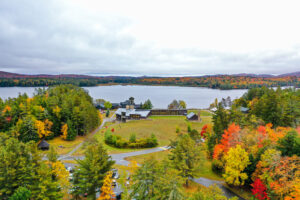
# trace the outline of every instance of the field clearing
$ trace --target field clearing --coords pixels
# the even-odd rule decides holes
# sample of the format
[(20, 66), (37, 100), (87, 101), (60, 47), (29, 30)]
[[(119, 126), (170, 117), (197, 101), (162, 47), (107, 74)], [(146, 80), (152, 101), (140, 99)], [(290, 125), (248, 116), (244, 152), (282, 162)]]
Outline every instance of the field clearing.
[(158, 140), (159, 146), (164, 146), (169, 145), (170, 141), (175, 139), (177, 135), (176, 133), (176, 129), (178, 126), (182, 133), (187, 133), (187, 127), (189, 123), (192, 128), (200, 132), (204, 124), (211, 123), (211, 118), (203, 118), (201, 122), (188, 122), (184, 116), (152, 116), (145, 120), (141, 120), (129, 121), (125, 123), (116, 124), (109, 127), (110, 129), (114, 128), (114, 135), (119, 135), (129, 140), (130, 135), (134, 133), (137, 138), (146, 138), (151, 136), (151, 134), (155, 134)]
[[(67, 154), (68, 153), (79, 144), (84, 141), (89, 136), (87, 135), (83, 136), (77, 136), (75, 140), (73, 141), (67, 141), (63, 139), (60, 137), (55, 137), (54, 139), (47, 141), (50, 145), (54, 147), (59, 155)], [(44, 151), (45, 153), (49, 151)]]
[(143, 138), (150, 137), (152, 133), (157, 137), (159, 145), (157, 146), (166, 146), (170, 144), (170, 140), (174, 140), (177, 136), (176, 129), (178, 126), (182, 134), (183, 133), (187, 133), (187, 127), (189, 123), (192, 128), (200, 132), (204, 124), (208, 124), (211, 123), (211, 116), (203, 117), (201, 122), (194, 122), (187, 121), (185, 116), (152, 116), (147, 119), (143, 120), (136, 120), (128, 121), (125, 123), (115, 123), (109, 122), (105, 124), (103, 129), (99, 130), (94, 136), (93, 138), (88, 139), (82, 147), (72, 155), (83, 155), (86, 147), (90, 140), (97, 140), (103, 143), (103, 145), (107, 150), (109, 154), (123, 153), (141, 150), (143, 149), (122, 149), (113, 147), (105, 144), (104, 141), (104, 134), (106, 130), (110, 130), (114, 129), (113, 134), (119, 135), (127, 139), (128, 139), (132, 133), (135, 133), (137, 138)]
[[(125, 158), (125, 160), (130, 161), (135, 161), (140, 164), (141, 164), (146, 160), (150, 159), (154, 159), (158, 161), (161, 161), (168, 158), (170, 151), (167, 150), (167, 151), (154, 152), (154, 153), (147, 154), (129, 157)], [(214, 180), (223, 181), (223, 178), (212, 171), (211, 165), (211, 161), (205, 157), (203, 161), (202, 165), (200, 169), (199, 177), (202, 177)]]

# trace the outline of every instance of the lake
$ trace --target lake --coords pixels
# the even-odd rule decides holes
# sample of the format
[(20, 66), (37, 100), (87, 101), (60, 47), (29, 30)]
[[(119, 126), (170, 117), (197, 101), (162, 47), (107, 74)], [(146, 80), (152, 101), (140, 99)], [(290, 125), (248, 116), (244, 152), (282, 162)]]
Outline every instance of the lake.
[[(135, 98), (135, 102), (138, 103), (146, 101), (149, 98), (155, 108), (166, 108), (171, 101), (175, 99), (180, 100), (184, 100), (186, 103), (188, 108), (208, 108), (211, 103), (214, 102), (215, 98), (221, 99), (229, 96), (233, 99), (241, 97), (247, 91), (246, 89), (224, 90), (215, 89), (198, 87), (189, 87), (167, 86), (145, 86), (129, 85), (125, 86), (119, 85), (114, 85), (110, 86), (82, 87), (87, 90), (91, 96), (95, 99), (101, 98), (109, 101), (113, 103), (117, 103), (125, 100), (132, 96)], [(19, 93), (26, 93), (31, 97), (37, 87), (0, 87), (0, 96), (2, 99), (6, 99), (10, 97), (17, 97)]]

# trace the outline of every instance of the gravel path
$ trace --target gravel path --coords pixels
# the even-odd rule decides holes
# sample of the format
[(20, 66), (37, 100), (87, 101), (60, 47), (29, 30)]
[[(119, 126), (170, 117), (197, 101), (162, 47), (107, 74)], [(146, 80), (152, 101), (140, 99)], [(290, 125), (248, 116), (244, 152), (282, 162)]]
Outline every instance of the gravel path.
[[(81, 148), (85, 141), (84, 141), (79, 144), (72, 150), (68, 153), (64, 155), (61, 155), (59, 158), (59, 160), (67, 160), (66, 158), (71, 158), (74, 153), (79, 149)], [(100, 129), (102, 129), (105, 124), (105, 123), (110, 122), (112, 122), (114, 119), (114, 112), (110, 118), (105, 118), (102, 122), (100, 126), (92, 132), (89, 136), (90, 137), (97, 133)], [(70, 160), (72, 159), (68, 159)]]

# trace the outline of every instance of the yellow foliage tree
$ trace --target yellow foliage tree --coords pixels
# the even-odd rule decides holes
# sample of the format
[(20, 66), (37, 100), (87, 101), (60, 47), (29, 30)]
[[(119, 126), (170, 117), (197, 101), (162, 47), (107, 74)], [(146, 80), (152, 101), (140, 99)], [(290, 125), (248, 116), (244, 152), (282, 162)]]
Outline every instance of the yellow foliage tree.
[(60, 107), (56, 105), (56, 106), (57, 107), (53, 108), (53, 113), (57, 116), (55, 117), (60, 118), (60, 114), (61, 108)]
[(113, 199), (115, 195), (114, 194), (112, 187), (112, 173), (110, 170), (106, 176), (104, 180), (103, 186), (102, 186), (101, 190), (101, 194), (99, 198), (97, 199), (100, 200), (109, 200)]
[(68, 129), (68, 125), (66, 124), (64, 124), (61, 129), (62, 134), (61, 137), (66, 140), (67, 139)]
[(51, 121), (47, 120), (45, 120), (45, 122), (38, 120), (36, 120), (35, 123), (35, 127), (37, 130), (37, 132), (40, 138), (42, 138), (48, 136), (52, 133), (50, 130), (53, 123)]
[(225, 172), (223, 175), (224, 178), (227, 183), (235, 186), (239, 186), (244, 185), (244, 181), (248, 178), (247, 174), (242, 172), (250, 163), (248, 153), (239, 145), (238, 145), (234, 148), (230, 148), (230, 149), (225, 157), (226, 164), (225, 167)]
[(69, 173), (66, 169), (63, 163), (59, 161), (58, 161), (51, 163), (52, 171), (52, 172), (58, 181), (59, 184), (62, 189), (66, 190), (68, 189), (70, 185), (69, 178)]

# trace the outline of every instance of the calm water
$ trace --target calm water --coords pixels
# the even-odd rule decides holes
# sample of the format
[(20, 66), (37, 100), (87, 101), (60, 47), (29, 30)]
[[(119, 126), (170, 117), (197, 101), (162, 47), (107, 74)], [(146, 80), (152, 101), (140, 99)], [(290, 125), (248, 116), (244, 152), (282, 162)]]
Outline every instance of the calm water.
[[(207, 108), (214, 100), (216, 98), (220, 99), (229, 96), (233, 99), (241, 97), (247, 90), (242, 89), (236, 90), (222, 90), (206, 88), (188, 87), (164, 86), (127, 86), (115, 85), (113, 86), (104, 86), (88, 87), (84, 87), (94, 99), (101, 98), (109, 101), (115, 103), (125, 100), (132, 96), (134, 97), (136, 103), (144, 102), (145, 100), (150, 99), (155, 108), (167, 108), (167, 106), (173, 99), (184, 100), (187, 104), (187, 108)], [(6, 99), (10, 97), (16, 97), (20, 93), (26, 93), (30, 96), (34, 94), (35, 87), (0, 87), (0, 96), (2, 99)]]

